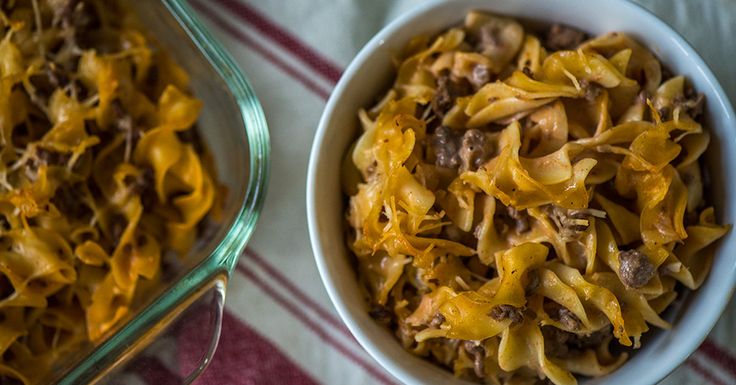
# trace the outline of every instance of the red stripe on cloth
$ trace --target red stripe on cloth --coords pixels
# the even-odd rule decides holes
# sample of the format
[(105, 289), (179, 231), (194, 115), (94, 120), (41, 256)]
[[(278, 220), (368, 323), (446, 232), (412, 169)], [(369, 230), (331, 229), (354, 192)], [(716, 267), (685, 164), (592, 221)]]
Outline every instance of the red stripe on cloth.
[(701, 352), (708, 358), (719, 365), (736, 378), (736, 358), (728, 351), (726, 349), (719, 346), (710, 339), (706, 339), (697, 350)]
[(396, 384), (387, 374), (349, 349), (332, 336), (317, 323), (312, 320), (300, 309), (271, 287), (251, 270), (243, 265), (237, 265), (237, 271), (239, 272), (262, 290), (266, 294), (271, 298), (314, 333), (323, 341), (337, 350), (342, 355), (352, 361), (363, 369), (382, 384)]
[(214, 0), (219, 4), (235, 14), (242, 20), (291, 53), (326, 79), (336, 84), (342, 73), (341, 69), (330, 60), (325, 57), (302, 42), (290, 32), (276, 24), (251, 6), (235, 0)]
[(245, 255), (259, 266), (277, 282), (298, 299), (302, 303), (315, 312), (321, 318), (339, 331), (354, 340), (354, 338), (350, 332), (343, 323), (339, 319), (308, 296), (303, 293), (298, 287), (282, 274), (264, 258), (250, 248), (246, 248)]
[(329, 97), (330, 92), (324, 89), (308, 77), (299, 72), (299, 71), (274, 55), (263, 46), (223, 18), (218, 15), (207, 6), (196, 1), (193, 1), (189, 3), (199, 12), (214, 22), (221, 29), (233, 37), (259, 54), (268, 61), (285, 73), (298, 81), (308, 89), (325, 100)]
[(713, 375), (709, 370), (704, 367), (694, 359), (690, 358), (686, 363), (687, 366), (699, 375), (705, 379), (709, 382), (715, 385), (728, 385), (719, 378)]
[(151, 385), (160, 385), (164, 384), (169, 385), (178, 385), (182, 383), (180, 375), (171, 371), (157, 358), (149, 356), (140, 356), (135, 358), (133, 362), (130, 363), (129, 367), (133, 368), (133, 372), (141, 378), (142, 378), (145, 383)]
[[(209, 366), (193, 384), (200, 385), (278, 385), (283, 384), (306, 385), (317, 385), (318, 383), (270, 342), (249, 326), (226, 311), (223, 315), (221, 335), (217, 349)], [(203, 324), (208, 324), (205, 318), (210, 315), (205, 311), (187, 321), (178, 334), (178, 349), (179, 359), (186, 372), (190, 372), (199, 357), (188, 357), (187, 354), (198, 354), (209, 342), (209, 334), (196, 330)], [(154, 385), (170, 384), (168, 382), (148, 383)]]

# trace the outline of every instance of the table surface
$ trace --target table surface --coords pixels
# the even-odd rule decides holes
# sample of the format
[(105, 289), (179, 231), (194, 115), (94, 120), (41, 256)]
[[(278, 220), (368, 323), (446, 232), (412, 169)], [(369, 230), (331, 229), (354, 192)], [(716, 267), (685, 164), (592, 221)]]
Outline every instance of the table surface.
[[(263, 105), (269, 124), (272, 143), (271, 180), (261, 220), (230, 284), (220, 345), (210, 366), (196, 384), (394, 384), (398, 382), (366, 354), (343, 325), (333, 308), (320, 281), (308, 239), (305, 206), (306, 165), (313, 136), (326, 99), (343, 70), (365, 42), (383, 26), (399, 15), (423, 2), (419, 0), (190, 0), (212, 31), (225, 45), (250, 79)], [(656, 13), (686, 37), (710, 64), (732, 99), (736, 101), (736, 73), (731, 59), (736, 50), (736, 0), (640, 0), (642, 4)], [(688, 361), (661, 383), (666, 384), (736, 384), (736, 304), (733, 300), (727, 311), (708, 339)]]

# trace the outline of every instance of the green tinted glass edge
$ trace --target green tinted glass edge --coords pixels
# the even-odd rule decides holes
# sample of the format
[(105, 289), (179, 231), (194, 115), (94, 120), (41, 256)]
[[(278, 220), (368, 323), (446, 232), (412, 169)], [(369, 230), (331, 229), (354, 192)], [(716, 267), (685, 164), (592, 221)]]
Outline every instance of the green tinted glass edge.
[(161, 0), (180, 23), (195, 44), (228, 85), (240, 108), (249, 143), (250, 157), (250, 165), (248, 186), (243, 205), (234, 224), (223, 241), (212, 253), (219, 265), (232, 272), (237, 264), (238, 258), (254, 229), (262, 207), (269, 178), (270, 160), (270, 140), (265, 116), (259, 101), (249, 82), (239, 69), (234, 60), (212, 36), (197, 17), (195, 12), (189, 7), (186, 0)]
[(60, 380), (59, 384), (68, 385), (86, 383), (94, 379), (97, 373), (114, 364), (129, 347), (135, 344), (140, 335), (164, 317), (168, 312), (203, 285), (219, 274), (225, 273), (229, 276), (235, 269), (238, 259), (255, 228), (264, 200), (269, 177), (270, 161), (270, 143), (266, 120), (261, 105), (247, 79), (240, 71), (232, 58), (211, 35), (184, 0), (161, 0), (180, 24), (204, 56), (224, 80), (239, 105), (247, 137), (250, 154), (250, 165), (248, 185), (244, 201), (234, 222), (223, 240), (207, 258), (151, 304), (140, 314), (98, 347), (83, 361), (73, 368)]

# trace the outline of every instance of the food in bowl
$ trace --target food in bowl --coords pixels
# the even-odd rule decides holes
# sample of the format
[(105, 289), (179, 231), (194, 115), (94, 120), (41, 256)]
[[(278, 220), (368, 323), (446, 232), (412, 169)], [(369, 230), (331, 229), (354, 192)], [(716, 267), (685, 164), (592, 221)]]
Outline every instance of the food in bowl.
[(470, 11), (463, 26), (450, 29), (433, 38), (413, 38), (400, 59), (394, 84), (373, 108), (358, 112), (363, 131), (343, 164), (343, 188), (350, 199), (347, 214), (349, 247), (357, 258), (358, 276), (372, 304), (370, 315), (393, 330), (405, 348), (453, 371), (458, 376), (488, 383), (576, 383), (575, 375), (602, 376), (618, 368), (628, 357), (627, 348), (638, 348), (650, 325), (665, 329), (671, 325), (660, 316), (684, 289), (698, 289), (709, 272), (713, 245), (731, 226), (716, 224), (713, 208), (707, 205), (707, 182), (698, 160), (708, 147), (709, 135), (700, 122), (704, 100), (681, 76), (670, 76), (651, 52), (624, 33), (611, 33), (589, 39), (581, 32), (561, 25), (552, 26), (543, 40), (514, 19)]
[(122, 2), (87, 0), (5, 1), (0, 9), (0, 25), (4, 34), (0, 46), (0, 124), (2, 131), (0, 182), (0, 241), (3, 245), (0, 254), (0, 378), (1, 383), (35, 384), (65, 356), (76, 351), (85, 342), (100, 342), (162, 278), (162, 259), (167, 255), (185, 256), (198, 237), (201, 225), (217, 205), (217, 188), (208, 158), (194, 128), (202, 103), (188, 93), (188, 75), (151, 40)]

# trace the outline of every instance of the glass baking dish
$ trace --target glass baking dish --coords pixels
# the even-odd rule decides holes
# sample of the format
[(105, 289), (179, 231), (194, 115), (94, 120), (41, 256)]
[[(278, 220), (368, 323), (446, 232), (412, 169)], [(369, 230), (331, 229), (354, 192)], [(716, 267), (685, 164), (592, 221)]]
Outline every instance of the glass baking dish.
[[(141, 360), (131, 360), (172, 332), (174, 324), (197, 322), (194, 329), (207, 334), (203, 339), (196, 358), (177, 373), (180, 377), (175, 383), (189, 383), (205, 368), (215, 350), (220, 330), (226, 284), (254, 228), (262, 206), (269, 169), (269, 138), (264, 114), (254, 92), (232, 59), (212, 37), (184, 0), (128, 2), (156, 41), (190, 74), (192, 93), (205, 103), (197, 126), (199, 134), (212, 156), (219, 181), (226, 189), (221, 219), (206, 231), (208, 239), (199, 243), (187, 257), (173, 261), (175, 266), (169, 266), (161, 287), (144, 301), (98, 344), (87, 346), (61, 361), (42, 383), (78, 384), (97, 383), (124, 383), (128, 370), (145, 377), (147, 369)], [(157, 348), (163, 351), (176, 349), (176, 344)]]

